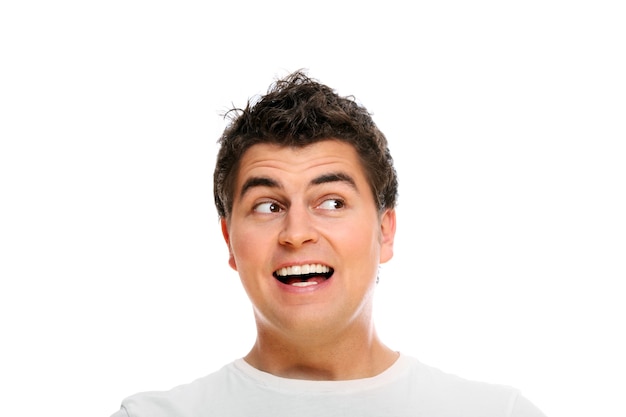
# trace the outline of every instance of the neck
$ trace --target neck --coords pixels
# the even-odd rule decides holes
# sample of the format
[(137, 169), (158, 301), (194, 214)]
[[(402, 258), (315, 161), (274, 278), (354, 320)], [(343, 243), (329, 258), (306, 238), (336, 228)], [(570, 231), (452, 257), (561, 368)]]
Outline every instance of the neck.
[(398, 357), (398, 353), (390, 349), (379, 340), (373, 325), (366, 326), (365, 328), (349, 329), (341, 334), (326, 334), (319, 332), (310, 332), (297, 335), (286, 335), (263, 328), (257, 321), (257, 339), (252, 349), (245, 358), (248, 363), (260, 370), (285, 378), (315, 380), (345, 380), (372, 377), (382, 372), (392, 365)]

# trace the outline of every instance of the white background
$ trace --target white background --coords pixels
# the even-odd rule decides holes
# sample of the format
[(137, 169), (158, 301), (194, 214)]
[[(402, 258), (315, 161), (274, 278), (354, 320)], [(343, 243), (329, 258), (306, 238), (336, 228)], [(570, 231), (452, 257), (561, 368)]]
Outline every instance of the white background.
[(207, 374), (247, 352), (255, 337), (250, 307), (235, 272), (229, 270), (212, 200), (212, 173), (217, 139), (226, 124), (219, 114), (264, 91), (275, 78), (305, 67), (311, 76), (364, 103), (388, 138), (401, 179), (396, 257), (382, 268), (376, 308), (377, 328), (387, 344), (426, 363), (469, 378), (515, 386), (550, 416), (625, 416), (625, 343), (626, 157), (625, 14), (619, 1), (443, 1), (422, 3), (353, 1), (177, 2), (122, 1), (4, 1), (0, 7), (0, 318), (1, 322), (0, 389), (3, 416), (110, 416), (124, 397), (139, 391), (169, 388)]

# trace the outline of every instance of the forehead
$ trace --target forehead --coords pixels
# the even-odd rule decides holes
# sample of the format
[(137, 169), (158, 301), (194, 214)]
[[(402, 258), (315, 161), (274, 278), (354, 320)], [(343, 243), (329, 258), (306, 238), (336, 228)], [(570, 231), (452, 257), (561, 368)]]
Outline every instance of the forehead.
[(307, 178), (315, 176), (323, 172), (345, 172), (359, 180), (366, 181), (364, 173), (358, 154), (352, 145), (338, 140), (329, 139), (311, 144), (304, 147), (289, 147), (266, 143), (253, 145), (244, 154), (240, 162), (236, 183), (238, 190), (247, 178), (255, 176), (271, 176), (279, 179), (296, 178)]

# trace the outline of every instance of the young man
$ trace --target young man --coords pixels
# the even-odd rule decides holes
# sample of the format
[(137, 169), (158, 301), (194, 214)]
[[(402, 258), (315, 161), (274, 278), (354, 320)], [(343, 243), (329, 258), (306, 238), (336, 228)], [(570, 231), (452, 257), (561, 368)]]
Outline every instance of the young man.
[(538, 417), (544, 415), (513, 388), (470, 381), (441, 372), (389, 348), (378, 338), (371, 315), (379, 265), (392, 258), (396, 221), (395, 209), (398, 182), (386, 139), (377, 128), (366, 109), (298, 71), (275, 83), (266, 95), (243, 110), (233, 110), (231, 123), (222, 136), (214, 176), (215, 201), (229, 255), (229, 265), (237, 271), (253, 306), (258, 336), (249, 353), (213, 374), (166, 392), (139, 393), (126, 399), (114, 417), (311, 416)]

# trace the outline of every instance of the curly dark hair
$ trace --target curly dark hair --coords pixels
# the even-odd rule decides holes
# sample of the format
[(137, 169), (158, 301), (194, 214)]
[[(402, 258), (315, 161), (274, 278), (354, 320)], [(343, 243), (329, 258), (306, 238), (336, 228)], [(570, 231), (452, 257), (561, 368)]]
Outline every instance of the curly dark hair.
[(249, 100), (245, 109), (233, 108), (224, 115), (231, 120), (218, 142), (219, 148), (214, 175), (214, 198), (219, 217), (228, 219), (232, 209), (235, 182), (241, 158), (247, 149), (256, 144), (269, 143), (287, 147), (303, 147), (326, 139), (338, 139), (354, 146), (358, 154), (380, 211), (395, 207), (398, 194), (398, 184), (397, 175), (385, 136), (376, 126), (367, 110), (356, 102), (352, 96), (342, 97), (330, 88), (307, 76), (303, 70), (299, 70), (273, 83), (265, 95), (255, 101)]

